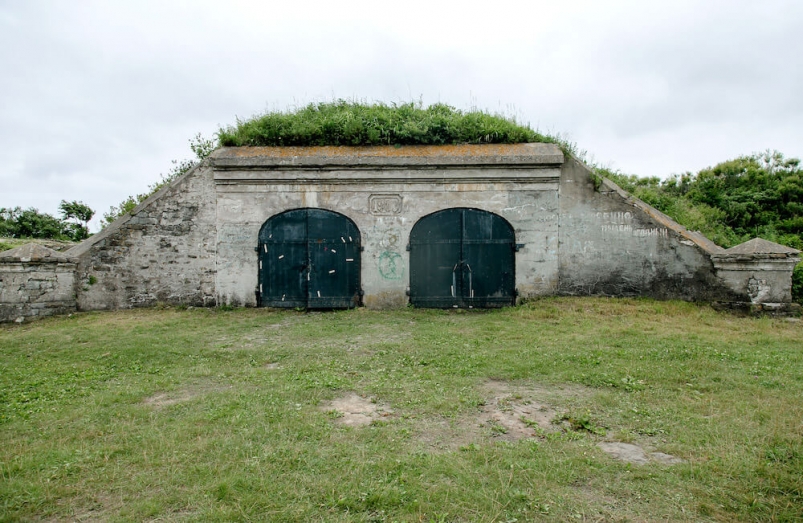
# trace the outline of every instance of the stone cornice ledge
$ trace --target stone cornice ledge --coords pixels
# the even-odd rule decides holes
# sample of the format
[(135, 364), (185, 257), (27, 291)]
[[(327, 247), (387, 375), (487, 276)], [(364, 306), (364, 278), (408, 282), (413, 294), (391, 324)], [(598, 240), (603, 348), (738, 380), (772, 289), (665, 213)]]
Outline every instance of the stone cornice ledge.
[(513, 169), (554, 168), (561, 166), (565, 157), (557, 145), (543, 143), (520, 144), (413, 146), (335, 147), (245, 147), (221, 148), (210, 155), (210, 163), (216, 171), (271, 170), (372, 170), (408, 170), (441, 168), (450, 169), (483, 168), (489, 167)]
[(800, 261), (800, 257), (791, 253), (778, 253), (734, 254), (719, 253), (711, 256), (712, 263), (717, 270), (747, 271), (764, 270), (793, 270), (796, 265)]

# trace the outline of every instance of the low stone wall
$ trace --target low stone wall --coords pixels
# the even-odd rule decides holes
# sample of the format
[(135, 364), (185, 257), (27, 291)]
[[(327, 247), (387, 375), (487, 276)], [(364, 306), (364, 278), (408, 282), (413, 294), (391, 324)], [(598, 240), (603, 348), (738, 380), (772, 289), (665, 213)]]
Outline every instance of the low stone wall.
[(74, 260), (48, 248), (33, 244), (29, 244), (0, 254), (0, 322), (21, 321), (58, 314), (76, 312), (75, 288), (74, 288), (76, 264)]

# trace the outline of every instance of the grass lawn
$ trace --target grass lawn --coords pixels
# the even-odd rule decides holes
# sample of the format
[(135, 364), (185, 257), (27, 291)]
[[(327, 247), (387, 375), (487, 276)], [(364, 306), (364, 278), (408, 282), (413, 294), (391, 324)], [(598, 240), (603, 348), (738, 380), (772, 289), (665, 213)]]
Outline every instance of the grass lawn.
[[(797, 320), (740, 318), (687, 303), (624, 299), (542, 299), (520, 307), (490, 312), (414, 310), (305, 313), (259, 309), (155, 309), (79, 314), (21, 325), (0, 325), (0, 521), (527, 521), (797, 521), (803, 519), (803, 324)], [(626, 443), (641, 454), (639, 463), (621, 462), (603, 449), (606, 443)]]

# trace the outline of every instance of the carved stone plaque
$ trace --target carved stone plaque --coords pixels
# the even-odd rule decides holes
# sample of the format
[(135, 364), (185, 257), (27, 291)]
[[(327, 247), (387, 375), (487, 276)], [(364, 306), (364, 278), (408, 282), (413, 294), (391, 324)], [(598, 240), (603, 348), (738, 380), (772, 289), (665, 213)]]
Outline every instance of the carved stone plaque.
[(372, 215), (397, 215), (402, 213), (402, 196), (397, 194), (379, 194), (369, 196), (369, 210)]

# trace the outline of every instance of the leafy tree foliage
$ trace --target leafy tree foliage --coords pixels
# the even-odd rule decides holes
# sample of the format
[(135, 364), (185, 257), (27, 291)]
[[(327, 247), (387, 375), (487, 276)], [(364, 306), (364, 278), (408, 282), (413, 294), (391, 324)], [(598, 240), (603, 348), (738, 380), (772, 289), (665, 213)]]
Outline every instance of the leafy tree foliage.
[[(696, 174), (687, 173), (664, 180), (657, 178), (642, 178), (598, 168), (598, 174), (609, 178), (626, 190), (668, 215), (689, 229), (699, 231), (721, 246), (728, 248), (758, 236), (803, 251), (803, 169), (798, 158), (786, 158), (776, 150), (740, 157), (702, 170)], [(793, 297), (803, 304), (803, 264), (798, 264), (793, 277)]]
[(76, 201), (69, 202), (62, 200), (59, 207), (61, 213), (64, 221), (75, 220), (75, 223), (68, 224), (71, 231), (70, 235), (74, 241), (79, 241), (89, 237), (88, 223), (96, 213), (91, 208), (82, 202)]
[(49, 239), (71, 239), (69, 224), (49, 214), (41, 213), (35, 208), (23, 209), (19, 207), (13, 208), (0, 208), (0, 236), (9, 237), (23, 237)]

